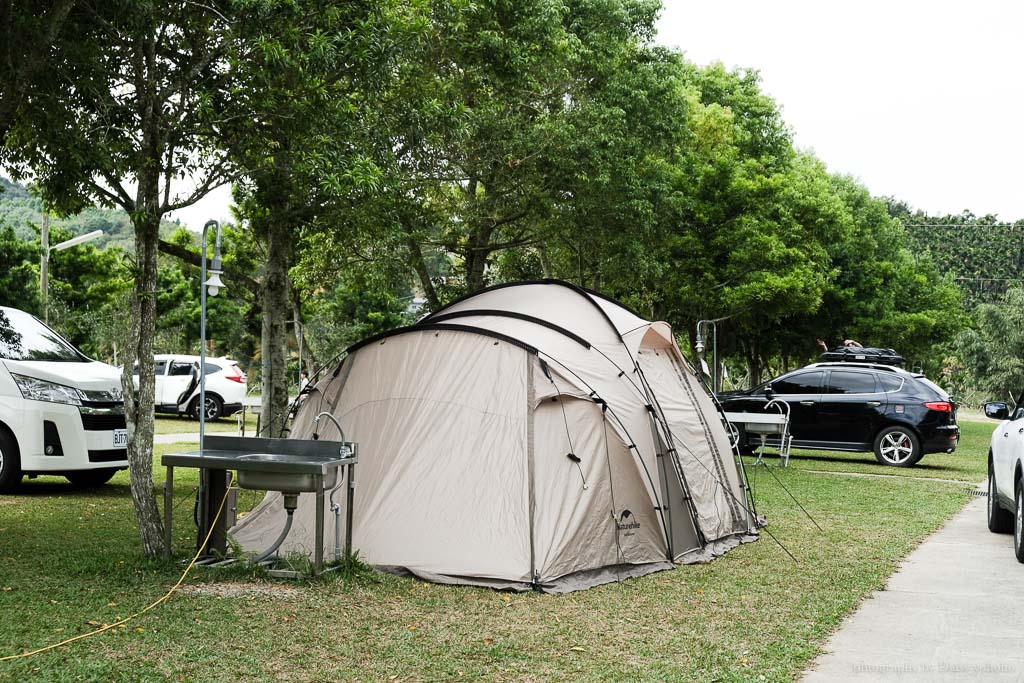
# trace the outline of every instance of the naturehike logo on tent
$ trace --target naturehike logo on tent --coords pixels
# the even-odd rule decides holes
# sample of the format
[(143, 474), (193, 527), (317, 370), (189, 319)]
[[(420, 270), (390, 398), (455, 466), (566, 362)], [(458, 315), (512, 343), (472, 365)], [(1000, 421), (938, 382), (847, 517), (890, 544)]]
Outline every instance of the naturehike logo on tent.
[[(616, 524), (619, 531), (626, 530), (639, 529), (641, 525), (638, 521), (635, 520), (631, 511), (627, 509), (622, 511)], [(627, 522), (630, 519), (635, 521)]]

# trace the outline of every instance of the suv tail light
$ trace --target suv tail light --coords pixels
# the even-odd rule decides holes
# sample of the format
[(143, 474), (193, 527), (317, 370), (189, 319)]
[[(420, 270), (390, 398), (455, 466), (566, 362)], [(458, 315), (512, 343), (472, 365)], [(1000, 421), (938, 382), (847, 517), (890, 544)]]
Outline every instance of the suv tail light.
[(237, 365), (231, 365), (225, 374), (225, 378), (243, 384), (246, 382), (246, 376), (242, 373)]
[(937, 411), (942, 412), (952, 412), (953, 409), (952, 402), (942, 401), (940, 402), (926, 402), (923, 404), (926, 408)]

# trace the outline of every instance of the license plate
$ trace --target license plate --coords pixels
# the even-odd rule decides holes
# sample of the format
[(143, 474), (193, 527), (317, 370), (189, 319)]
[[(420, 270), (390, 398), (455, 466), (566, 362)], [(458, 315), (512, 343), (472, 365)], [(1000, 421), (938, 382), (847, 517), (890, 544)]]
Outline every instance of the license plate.
[(126, 447), (128, 439), (127, 429), (116, 429), (113, 433), (113, 447)]

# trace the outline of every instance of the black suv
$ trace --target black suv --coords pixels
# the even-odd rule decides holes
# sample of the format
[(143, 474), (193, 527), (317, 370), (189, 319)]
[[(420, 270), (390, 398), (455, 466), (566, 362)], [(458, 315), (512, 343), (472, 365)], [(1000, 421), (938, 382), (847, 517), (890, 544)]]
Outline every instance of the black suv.
[[(956, 423), (956, 405), (945, 391), (922, 375), (887, 365), (845, 363), (817, 363), (786, 374), (748, 391), (721, 393), (719, 398), (726, 412), (761, 412), (772, 398), (786, 402), (790, 408), (790, 431), (793, 447), (836, 451), (873, 452), (880, 463), (887, 466), (911, 467), (927, 453), (955, 451), (960, 430)], [(760, 444), (760, 436), (747, 434), (740, 429), (739, 444), (742, 451), (749, 451)], [(778, 445), (778, 437), (768, 437), (769, 445)]]

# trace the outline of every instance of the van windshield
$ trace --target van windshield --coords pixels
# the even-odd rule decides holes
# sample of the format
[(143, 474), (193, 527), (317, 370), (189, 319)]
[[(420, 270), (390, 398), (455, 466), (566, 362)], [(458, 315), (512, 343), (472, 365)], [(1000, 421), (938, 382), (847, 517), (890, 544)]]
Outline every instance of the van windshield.
[(88, 362), (89, 359), (49, 328), (32, 316), (17, 309), (0, 308), (0, 359), (8, 360), (29, 361)]

